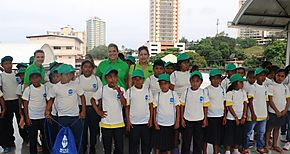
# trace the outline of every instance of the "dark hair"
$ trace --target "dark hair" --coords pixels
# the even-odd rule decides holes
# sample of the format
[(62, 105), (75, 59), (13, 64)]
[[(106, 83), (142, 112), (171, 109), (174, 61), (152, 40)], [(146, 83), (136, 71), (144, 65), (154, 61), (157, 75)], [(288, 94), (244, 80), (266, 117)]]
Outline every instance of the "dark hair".
[(156, 66), (160, 66), (164, 67), (165, 63), (163, 60), (159, 59), (157, 60), (155, 60), (153, 66), (154, 69)]
[(115, 48), (119, 53), (118, 46), (116, 44), (112, 43), (111, 42), (108, 46), (108, 48), (114, 47), (112, 48)]
[(265, 69), (266, 68), (272, 65), (273, 64), (269, 61), (264, 61), (261, 65), (261, 67)]
[(148, 47), (144, 46), (142, 46), (138, 48), (138, 53), (139, 55), (141, 51), (144, 50), (148, 53), (149, 56), (149, 52)]
[(250, 75), (254, 75), (255, 73), (255, 71), (254, 70), (250, 70), (247, 72), (247, 76)]
[(37, 50), (34, 52), (34, 56), (38, 53), (40, 53), (45, 54), (43, 50)]
[(290, 65), (289, 65), (285, 67), (285, 69), (288, 75), (290, 71)]
[(243, 67), (239, 67), (235, 70), (243, 70), (246, 74), (246, 69)]
[(88, 60), (84, 60), (81, 64), (81, 68), (86, 64), (88, 63), (92, 65), (91, 66), (94, 68), (95, 67), (94, 63), (90, 60), (86, 59)]
[(279, 67), (275, 65), (270, 65), (272, 66), (268, 66), (266, 69), (269, 71), (267, 75), (273, 72), (276, 74), (276, 73), (280, 68)]
[(228, 88), (226, 92), (233, 91), (234, 90), (236, 85), (237, 85), (238, 81), (234, 82), (228, 87)]
[(198, 71), (199, 70), (199, 66), (195, 65), (193, 65), (190, 72), (191, 73), (195, 71)]
[(118, 56), (122, 61), (125, 61), (125, 57), (123, 53), (119, 53)]
[(187, 61), (191, 62), (190, 61), (189, 59), (185, 59), (187, 60), (182, 60), (178, 61), (176, 65), (176, 69), (177, 71), (181, 71), (181, 70), (180, 66), (182, 62)]

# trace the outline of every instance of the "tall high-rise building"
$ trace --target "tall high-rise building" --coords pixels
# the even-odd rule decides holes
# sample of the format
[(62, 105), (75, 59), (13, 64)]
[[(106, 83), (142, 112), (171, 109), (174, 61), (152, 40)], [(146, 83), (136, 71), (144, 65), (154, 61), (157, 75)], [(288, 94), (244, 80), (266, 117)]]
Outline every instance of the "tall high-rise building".
[(179, 0), (150, 0), (150, 35), (149, 42), (152, 42), (161, 43), (161, 50), (165, 50), (167, 48), (174, 47), (174, 44), (178, 43), (179, 41)]
[(101, 45), (105, 45), (106, 41), (106, 23), (99, 18), (98, 17), (94, 17), (86, 21), (87, 27), (87, 49), (88, 51), (93, 49), (93, 48), (98, 46)]

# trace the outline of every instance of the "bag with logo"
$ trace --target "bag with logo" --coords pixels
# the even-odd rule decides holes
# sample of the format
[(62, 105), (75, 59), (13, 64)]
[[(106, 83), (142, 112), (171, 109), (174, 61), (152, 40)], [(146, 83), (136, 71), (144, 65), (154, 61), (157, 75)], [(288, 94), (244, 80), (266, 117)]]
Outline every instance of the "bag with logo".
[(75, 143), (74, 135), (69, 127), (64, 127), (62, 128), (61, 128), (56, 138), (55, 143), (52, 149), (52, 153), (55, 154), (76, 154), (78, 153), (77, 150)]

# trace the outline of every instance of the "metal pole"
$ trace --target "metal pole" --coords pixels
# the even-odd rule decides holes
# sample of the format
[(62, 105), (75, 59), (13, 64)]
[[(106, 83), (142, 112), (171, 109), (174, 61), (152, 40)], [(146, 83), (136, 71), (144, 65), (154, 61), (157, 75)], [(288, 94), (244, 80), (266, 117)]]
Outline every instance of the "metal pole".
[(290, 23), (289, 21), (287, 28), (287, 43), (286, 58), (286, 65), (287, 67), (290, 63)]

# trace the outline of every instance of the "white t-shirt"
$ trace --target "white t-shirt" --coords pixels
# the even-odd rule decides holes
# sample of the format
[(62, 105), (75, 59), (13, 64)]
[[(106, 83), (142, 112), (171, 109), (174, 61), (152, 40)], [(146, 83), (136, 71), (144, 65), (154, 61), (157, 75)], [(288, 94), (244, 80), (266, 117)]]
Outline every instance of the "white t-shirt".
[(227, 90), (231, 84), (230, 83), (229, 77), (228, 79), (226, 76), (226, 78), (222, 80), (221, 85), (222, 89), (223, 88), (226, 92)]
[[(239, 120), (240, 119), (241, 119), (243, 115), (244, 107), (244, 103), (248, 101), (247, 95), (245, 90), (233, 90), (226, 93), (226, 106), (232, 106), (232, 107), (236, 114)], [(235, 120), (234, 116), (232, 115), (230, 111), (228, 111), (227, 118), (229, 120)]]
[[(287, 86), (283, 84), (279, 84), (275, 82), (269, 86), (268, 89), (268, 95), (273, 97), (273, 101), (276, 107), (280, 112), (284, 110), (287, 103), (286, 99), (290, 97), (290, 95), (289, 90)], [(275, 112), (269, 105), (269, 112), (275, 114)]]
[(270, 79), (266, 77), (266, 79), (264, 83), (264, 85), (266, 85), (268, 87), (274, 83), (275, 83), (274, 80)]
[[(22, 97), (22, 95), (24, 91), (24, 84), (19, 84), (16, 90), (16, 95), (20, 97)], [(22, 110), (24, 107), (22, 103), (21, 106)]]
[(221, 86), (215, 87), (211, 85), (208, 85), (204, 90), (204, 92), (210, 103), (210, 106), (208, 108), (208, 117), (222, 117), (224, 113), (224, 107), (225, 95), (225, 91)]
[[(253, 87), (252, 85), (248, 94), (249, 98), (253, 97), (253, 105), (254, 111), (257, 117), (257, 121), (266, 120), (267, 116), (268, 116), (267, 109), (268, 93), (268, 89), (265, 84), (261, 85), (254, 83)], [(249, 108), (248, 113), (248, 120), (250, 120), (251, 116), (251, 112)]]
[(126, 93), (127, 105), (130, 105), (130, 120), (132, 124), (147, 124), (149, 120), (150, 116), (149, 104), (153, 102), (153, 98), (151, 90), (148, 88), (146, 88), (138, 89), (134, 86), (129, 89), (128, 89)]
[(199, 121), (204, 119), (204, 110), (203, 110), (205, 106), (208, 107), (209, 103), (209, 102), (205, 93), (204, 90), (199, 88), (199, 89), (194, 91), (190, 88), (186, 88), (182, 95), (180, 99), (181, 104), (184, 105), (185, 105), (184, 114), (184, 118), (189, 121)]
[[(57, 98), (54, 98), (54, 104), (53, 102), (52, 108), (52, 112), (51, 113), (53, 116), (57, 116), (57, 112), (55, 107), (56, 103), (55, 102), (57, 102)], [(45, 84), (48, 90), (48, 95), (49, 93), (50, 95), (50, 91), (52, 90), (52, 88), (55, 84), (50, 83), (52, 82), (46, 82)], [(48, 99), (49, 101), (50, 97), (49, 94), (47, 100)]]
[[(0, 91), (0, 98), (3, 97), (3, 94), (1, 90)], [(0, 114), (2, 111), (2, 106), (0, 104)]]
[(243, 91), (244, 89), (247, 94), (248, 94), (250, 90), (250, 89), (253, 84), (252, 85), (247, 81), (242, 82), (244, 83), (243, 86), (244, 84)]
[(163, 92), (158, 92), (154, 97), (153, 105), (156, 107), (157, 107), (156, 112), (156, 117), (158, 125), (165, 126), (171, 126), (175, 124), (176, 116), (176, 106), (180, 105), (179, 98), (176, 92), (174, 91), (169, 90), (169, 91), (165, 93)]
[(170, 76), (170, 81), (172, 85), (173, 83), (174, 87), (174, 92), (175, 90), (180, 98), (182, 94), (186, 88), (191, 87), (190, 80), (190, 72), (188, 71), (184, 72), (180, 71), (174, 71)]
[(4, 96), (3, 96), (6, 101), (18, 99), (18, 96), (16, 94), (16, 90), (18, 86), (18, 82), (16, 76), (15, 78), (15, 73), (8, 73), (4, 72), (0, 74), (0, 86), (2, 86), (2, 88)]
[(102, 83), (99, 77), (94, 75), (89, 76), (91, 77), (86, 77), (83, 75), (80, 76), (75, 80), (79, 85), (85, 92), (84, 94), (86, 99), (86, 104), (87, 106), (91, 106), (92, 105), (90, 99), (91, 101), (91, 99), (93, 95), (98, 89), (98, 88), (102, 87)]
[(57, 113), (58, 111), (58, 116), (79, 116), (79, 110), (78, 101), (78, 97), (79, 97), (85, 94), (82, 88), (71, 82), (64, 84), (63, 84), (60, 82), (53, 86), (49, 92), (49, 96), (50, 98), (54, 98), (57, 100), (54, 102)]
[(44, 114), (47, 103), (46, 101), (47, 97), (47, 91), (46, 86), (45, 86), (41, 84), (41, 86), (36, 88), (32, 84), (28, 87), (26, 87), (23, 93), (22, 98), (23, 100), (28, 101), (28, 112), (30, 119), (41, 119), (45, 118)]
[[(98, 89), (96, 93), (94, 93), (93, 97), (98, 103), (98, 100), (102, 99), (102, 109), (107, 112), (107, 116), (101, 119), (101, 123), (108, 125), (114, 125), (124, 123), (123, 118), (122, 107), (123, 107), (120, 100), (120, 96), (117, 91), (109, 87), (107, 86), (109, 85), (106, 85), (101, 88)], [(125, 90), (121, 87), (120, 87), (123, 94), (125, 94)]]
[(154, 76), (156, 75), (152, 75), (146, 79), (144, 83), (144, 88), (146, 89), (150, 88), (148, 89), (151, 89), (153, 96), (157, 94), (156, 93), (160, 92), (160, 88), (158, 80), (159, 79)]

